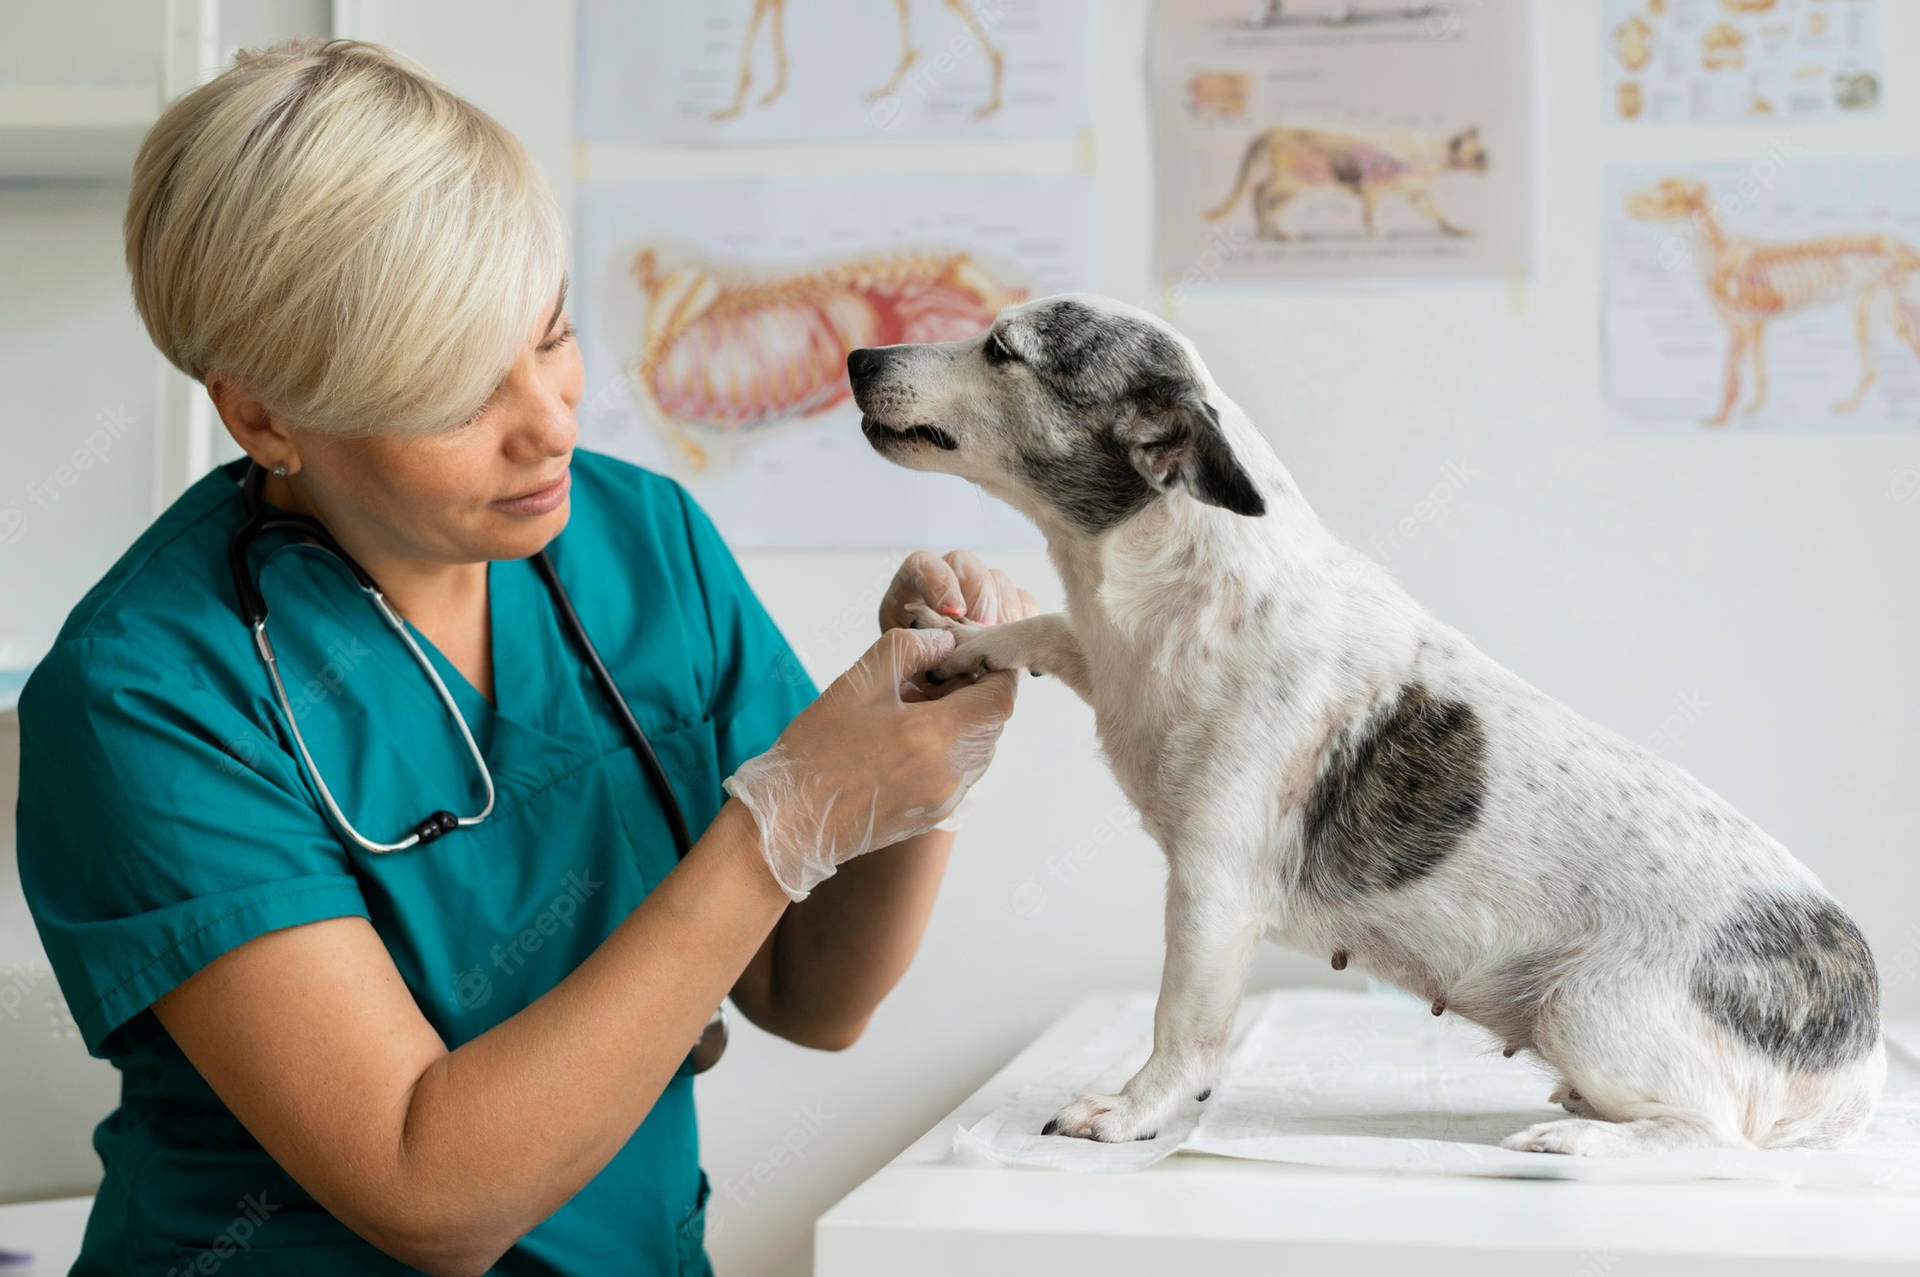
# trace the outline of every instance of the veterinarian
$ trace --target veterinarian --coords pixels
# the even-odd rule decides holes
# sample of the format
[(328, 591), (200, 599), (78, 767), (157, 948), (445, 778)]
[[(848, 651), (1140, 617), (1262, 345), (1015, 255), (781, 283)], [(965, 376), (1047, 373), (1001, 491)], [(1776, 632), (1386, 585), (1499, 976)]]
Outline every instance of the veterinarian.
[[(723, 998), (767, 1031), (824, 1050), (853, 1043), (922, 940), (963, 794), (986, 766), (1014, 698), (1011, 672), (929, 690), (912, 679), (952, 649), (950, 634), (902, 629), (909, 601), (990, 622), (1033, 613), (1033, 599), (967, 553), (908, 557), (880, 602), (881, 639), (819, 696), (706, 516), (674, 481), (574, 448), (583, 372), (565, 310), (565, 245), (552, 195), (517, 141), (410, 61), (377, 46), (336, 39), (255, 50), (166, 110), (138, 153), (124, 232), (136, 306), (155, 344), (206, 389), (245, 458), (212, 470), (170, 507), (77, 607), (23, 695), (18, 853), (25, 895), (87, 1048), (123, 1071), (122, 1105), (94, 1133), (104, 1170), (77, 1273), (201, 1272), (245, 1251), (248, 1272), (701, 1273), (707, 1180), (699, 1165), (691, 1078)], [(393, 622), (355, 578), (353, 563), (383, 590)], [(691, 845), (676, 854), (676, 811)]]

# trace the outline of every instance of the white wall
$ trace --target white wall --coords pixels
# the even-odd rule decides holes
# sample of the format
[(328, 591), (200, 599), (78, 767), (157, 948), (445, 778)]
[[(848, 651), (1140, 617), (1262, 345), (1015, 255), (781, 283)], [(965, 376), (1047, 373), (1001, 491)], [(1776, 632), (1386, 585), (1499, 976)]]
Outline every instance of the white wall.
[[(1431, 608), (1529, 678), (1613, 728), (1652, 741), (1752, 814), (1811, 864), (1862, 923), (1882, 960), (1892, 1013), (1920, 1014), (1920, 901), (1917, 682), (1907, 651), (1920, 620), (1912, 567), (1920, 502), (1899, 499), (1920, 461), (1914, 436), (1637, 438), (1606, 434), (1599, 413), (1600, 166), (1610, 159), (1760, 156), (1786, 139), (1808, 151), (1910, 154), (1920, 106), (1905, 70), (1920, 65), (1920, 8), (1891, 3), (1888, 108), (1877, 120), (1786, 129), (1602, 127), (1598, 0), (1543, 2), (1543, 260), (1535, 282), (1368, 293), (1245, 291), (1163, 297), (1147, 270), (1149, 157), (1143, 95), (1145, 0), (1100, 0), (1096, 138), (1099, 288), (1143, 305), (1168, 301), (1226, 389), (1253, 413), (1329, 523), (1388, 563)], [(920, 958), (859, 1045), (842, 1055), (810, 1054), (741, 1027), (725, 1064), (700, 1082), (707, 1165), (716, 1185), (711, 1244), (721, 1270), (741, 1274), (806, 1272), (811, 1219), (943, 1113), (1081, 992), (1157, 982), (1161, 862), (1097, 760), (1087, 712), (1050, 680), (1030, 680), (972, 815)], [(343, 7), (343, 32), (394, 41), (528, 138), (563, 194), (574, 167), (567, 131), (570, 36), (543, 5), (410, 3)], [(869, 641), (870, 611), (899, 554), (743, 554), (748, 575), (817, 677), (829, 678)], [(917, 144), (695, 154), (640, 152), (589, 160), (656, 175), (907, 164), (976, 172), (1074, 150)], [(1255, 983), (1359, 984), (1315, 959), (1266, 950)], [(1048, 604), (1060, 597), (1042, 555), (998, 556)], [(0, 900), (0, 924), (21, 915)]]

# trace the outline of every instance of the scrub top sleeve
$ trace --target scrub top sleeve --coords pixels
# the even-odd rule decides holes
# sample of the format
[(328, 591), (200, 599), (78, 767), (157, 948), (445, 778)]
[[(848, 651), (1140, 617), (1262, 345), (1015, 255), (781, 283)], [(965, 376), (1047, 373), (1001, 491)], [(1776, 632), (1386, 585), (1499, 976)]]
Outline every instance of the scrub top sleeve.
[[(819, 695), (816, 685), (746, 581), (734, 557), (706, 513), (676, 481), (675, 485), (686, 519), (693, 560), (703, 596), (714, 654), (709, 710), (716, 727), (719, 778), (729, 777), (743, 762), (766, 751), (793, 718)], [(716, 804), (726, 799), (724, 792), (717, 794)]]
[(65, 641), (37, 668), (20, 701), (21, 777), (16, 840), (22, 888), (45, 948), (90, 1053), (104, 1057), (118, 1053), (108, 1037), (215, 957), (265, 932), (331, 917), (369, 915), (345, 852), (314, 804), (291, 756), (244, 711), (212, 692), (194, 671), (166, 669), (117, 641), (80, 638)]

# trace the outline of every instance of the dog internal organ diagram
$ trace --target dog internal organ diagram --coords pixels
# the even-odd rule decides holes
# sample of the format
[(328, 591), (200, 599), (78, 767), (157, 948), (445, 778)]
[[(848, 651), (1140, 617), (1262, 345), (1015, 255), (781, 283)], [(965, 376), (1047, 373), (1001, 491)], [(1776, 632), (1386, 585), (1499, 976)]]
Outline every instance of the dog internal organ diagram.
[(747, 431), (832, 408), (848, 398), (845, 357), (856, 348), (911, 342), (939, 342), (971, 334), (987, 326), (1001, 307), (1024, 298), (1027, 290), (1002, 283), (965, 252), (911, 251), (865, 255), (816, 269), (776, 272), (700, 262), (664, 269), (654, 249), (642, 249), (633, 258), (630, 275), (646, 299), (645, 343), (634, 366), (635, 377), (692, 465), (704, 466), (704, 451), (686, 430)]
[(1816, 307), (1845, 307), (1851, 312), (1860, 361), (1858, 387), (1832, 410), (1844, 413), (1857, 409), (1878, 378), (1872, 342), (1875, 317), (1884, 313), (1895, 335), (1920, 358), (1920, 312), (1916, 312), (1915, 277), (1920, 270), (1920, 251), (1894, 237), (1878, 234), (1840, 234), (1795, 242), (1765, 243), (1729, 236), (1717, 220), (1704, 184), (1686, 179), (1669, 179), (1629, 200), (1629, 215), (1645, 220), (1675, 223), (1687, 238), (1694, 264), (1728, 333), (1723, 397), (1706, 424), (1723, 425), (1732, 413), (1741, 391), (1743, 369), (1750, 361), (1752, 394), (1744, 409), (1749, 415), (1764, 408), (1767, 394), (1766, 335), (1770, 321)]

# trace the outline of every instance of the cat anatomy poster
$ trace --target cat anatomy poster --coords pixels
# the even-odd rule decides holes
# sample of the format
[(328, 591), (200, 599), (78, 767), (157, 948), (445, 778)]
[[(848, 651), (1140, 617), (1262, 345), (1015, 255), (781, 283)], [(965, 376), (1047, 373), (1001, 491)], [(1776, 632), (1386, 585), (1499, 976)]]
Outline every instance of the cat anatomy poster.
[(1530, 269), (1533, 243), (1533, 6), (1529, 0), (1164, 0), (1155, 7), (1153, 48), (1158, 274), (1173, 287), (1235, 282), (1508, 276)]

